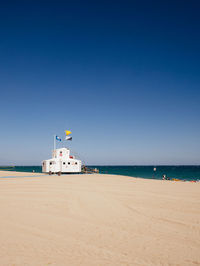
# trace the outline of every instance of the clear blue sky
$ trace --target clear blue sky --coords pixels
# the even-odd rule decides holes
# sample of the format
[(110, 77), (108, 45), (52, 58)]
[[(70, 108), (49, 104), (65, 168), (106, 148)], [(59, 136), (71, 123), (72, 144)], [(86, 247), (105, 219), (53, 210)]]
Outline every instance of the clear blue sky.
[(0, 8), (0, 88), (1, 92), (0, 113), (0, 164), (33, 165), (41, 164), (41, 160), (49, 158), (53, 143), (53, 133), (63, 137), (65, 128), (73, 132), (73, 140), (70, 147), (81, 155), (84, 160), (89, 164), (200, 164), (200, 1), (31, 1), (3, 1)]

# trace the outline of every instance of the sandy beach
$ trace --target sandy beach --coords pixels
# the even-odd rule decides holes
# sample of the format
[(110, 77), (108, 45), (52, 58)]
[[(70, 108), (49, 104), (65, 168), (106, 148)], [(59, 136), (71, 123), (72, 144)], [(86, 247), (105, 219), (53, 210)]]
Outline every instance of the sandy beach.
[(90, 175), (74, 175), (50, 176), (34, 173), (22, 173), (1, 171), (0, 177), (0, 218), (0, 265), (84, 265), (200, 265), (200, 183), (148, 180), (123, 176), (94, 174)]

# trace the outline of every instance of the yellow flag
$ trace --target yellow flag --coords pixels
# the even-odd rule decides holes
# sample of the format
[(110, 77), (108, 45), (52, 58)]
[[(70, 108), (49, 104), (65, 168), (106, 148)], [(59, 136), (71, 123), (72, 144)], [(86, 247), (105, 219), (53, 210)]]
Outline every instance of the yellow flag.
[(66, 135), (70, 135), (71, 133), (71, 131), (65, 130), (66, 134)]

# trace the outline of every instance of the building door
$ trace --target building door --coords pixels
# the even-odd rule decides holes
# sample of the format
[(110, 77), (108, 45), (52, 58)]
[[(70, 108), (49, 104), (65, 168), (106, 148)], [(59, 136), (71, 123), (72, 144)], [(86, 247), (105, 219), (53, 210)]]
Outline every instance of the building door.
[(54, 161), (50, 161), (49, 166), (49, 171), (51, 172), (55, 172), (55, 166)]

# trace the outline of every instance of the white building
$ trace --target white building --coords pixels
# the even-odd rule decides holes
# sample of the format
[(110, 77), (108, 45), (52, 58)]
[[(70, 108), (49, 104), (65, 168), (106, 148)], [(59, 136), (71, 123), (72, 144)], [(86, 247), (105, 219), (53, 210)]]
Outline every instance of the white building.
[(42, 172), (49, 173), (49, 174), (56, 173), (60, 175), (62, 173), (80, 173), (81, 171), (81, 167), (82, 163), (81, 160), (75, 159), (75, 157), (70, 155), (70, 150), (67, 148), (61, 148), (53, 150), (52, 157), (52, 159), (44, 160), (42, 163)]

